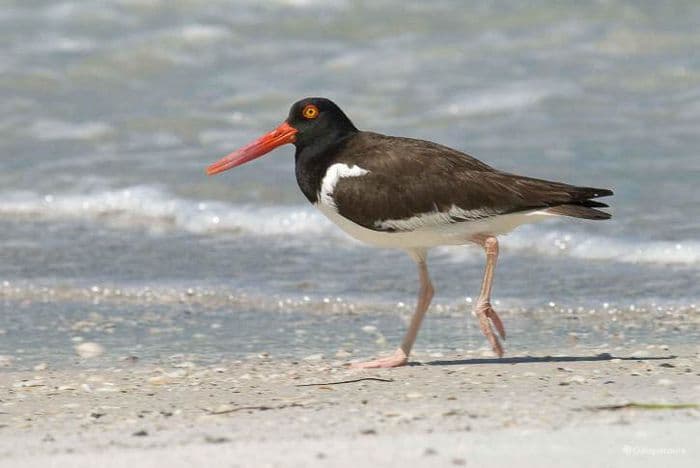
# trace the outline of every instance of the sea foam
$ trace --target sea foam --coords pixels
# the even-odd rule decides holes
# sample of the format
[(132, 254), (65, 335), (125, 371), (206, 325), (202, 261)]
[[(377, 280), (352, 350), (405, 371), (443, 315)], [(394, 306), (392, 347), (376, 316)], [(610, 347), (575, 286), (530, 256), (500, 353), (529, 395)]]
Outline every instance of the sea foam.
[(333, 227), (321, 214), (314, 211), (311, 207), (235, 205), (217, 201), (198, 201), (175, 197), (160, 189), (149, 186), (136, 186), (122, 189), (87, 193), (65, 194), (39, 194), (32, 192), (17, 192), (1, 194), (0, 213), (6, 216), (30, 216), (40, 219), (89, 219), (97, 221), (118, 221), (121, 226), (140, 226), (151, 223), (197, 234), (216, 233), (231, 233), (265, 235), (323, 234), (333, 231)]
[[(199, 235), (211, 235), (224, 234), (266, 236), (282, 238), (315, 237), (331, 237), (340, 242), (351, 241), (345, 235), (313, 207), (304, 205), (240, 205), (217, 201), (183, 199), (153, 186), (135, 186), (121, 189), (85, 193), (43, 194), (32, 192), (15, 192), (0, 194), (0, 212), (5, 218), (28, 216), (38, 219), (54, 220), (58, 219), (91, 220), (98, 223), (117, 222), (122, 228), (156, 225), (160, 228), (184, 231)], [(573, 258), (628, 263), (693, 265), (700, 263), (700, 243), (696, 240), (650, 240), (589, 234), (573, 225), (567, 227), (563, 221), (553, 225), (527, 225), (502, 238), (504, 251), (551, 256), (567, 256)], [(463, 250), (450, 248), (442, 251), (455, 261), (474, 255)], [(599, 232), (605, 232), (603, 223)]]

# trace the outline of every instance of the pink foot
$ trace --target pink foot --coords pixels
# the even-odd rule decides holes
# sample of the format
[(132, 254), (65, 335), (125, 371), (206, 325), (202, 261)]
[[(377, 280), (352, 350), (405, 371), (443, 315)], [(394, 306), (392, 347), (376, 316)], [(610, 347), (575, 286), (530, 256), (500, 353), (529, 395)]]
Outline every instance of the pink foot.
[(398, 348), (392, 356), (365, 362), (353, 363), (349, 367), (359, 369), (378, 368), (390, 368), (403, 366), (407, 364), (408, 358), (404, 351)]
[(489, 302), (485, 302), (483, 303), (478, 303), (474, 312), (479, 319), (479, 324), (482, 332), (489, 341), (493, 350), (499, 357), (503, 357), (503, 349), (498, 338), (493, 332), (492, 325), (494, 326), (502, 339), (505, 339), (505, 330), (502, 321), (494, 310)]

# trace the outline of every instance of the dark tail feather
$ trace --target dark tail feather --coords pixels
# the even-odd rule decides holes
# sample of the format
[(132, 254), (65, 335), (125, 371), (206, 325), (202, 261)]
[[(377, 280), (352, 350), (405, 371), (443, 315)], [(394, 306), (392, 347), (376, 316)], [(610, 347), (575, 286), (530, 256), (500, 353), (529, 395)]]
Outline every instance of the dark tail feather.
[(610, 206), (604, 203), (591, 200), (585, 200), (575, 204), (582, 206), (590, 208), (605, 208)]
[(575, 187), (570, 193), (573, 197), (579, 200), (611, 196), (614, 194), (612, 190), (588, 187)]
[(604, 220), (612, 218), (610, 214), (590, 207), (590, 206), (605, 207), (608, 205), (587, 200), (589, 204), (573, 205), (563, 205), (547, 208), (545, 211), (549, 213), (585, 219), (596, 220)]
[(590, 200), (593, 198), (604, 197), (613, 195), (613, 190), (588, 187), (574, 187), (576, 188), (568, 193), (572, 199), (567, 203), (551, 207), (546, 210), (553, 214), (555, 214), (585, 219), (598, 220), (604, 220), (612, 218), (609, 213), (595, 209), (593, 208), (605, 208), (609, 205), (598, 201)]
[(522, 199), (531, 203), (530, 207), (535, 209), (543, 205), (547, 207), (540, 210), (547, 213), (591, 220), (605, 220), (611, 218), (611, 214), (595, 208), (608, 208), (607, 204), (593, 199), (614, 195), (611, 189), (577, 186), (544, 180), (505, 174), (510, 179), (506, 182)]

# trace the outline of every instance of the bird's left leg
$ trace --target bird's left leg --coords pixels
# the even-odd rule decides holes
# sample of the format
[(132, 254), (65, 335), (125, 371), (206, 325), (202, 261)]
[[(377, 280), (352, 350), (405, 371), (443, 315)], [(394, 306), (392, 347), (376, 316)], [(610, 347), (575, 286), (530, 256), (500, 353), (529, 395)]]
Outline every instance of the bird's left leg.
[(499, 251), (498, 241), (495, 236), (484, 235), (473, 239), (484, 248), (486, 255), (486, 265), (480, 294), (475, 308), (473, 313), (478, 317), (480, 327), (482, 332), (489, 341), (494, 352), (501, 358), (503, 354), (503, 349), (498, 338), (493, 331), (492, 324), (502, 339), (505, 339), (505, 330), (501, 320), (491, 305), (491, 292), (494, 272)]
[(408, 329), (405, 335), (401, 345), (391, 356), (366, 362), (353, 363), (351, 367), (358, 368), (385, 368), (402, 366), (406, 364), (420, 327), (425, 314), (428, 309), (434, 293), (434, 289), (429, 276), (427, 266), (427, 252), (423, 250), (410, 251), (411, 256), (417, 264), (419, 270), (420, 286), (418, 301)]

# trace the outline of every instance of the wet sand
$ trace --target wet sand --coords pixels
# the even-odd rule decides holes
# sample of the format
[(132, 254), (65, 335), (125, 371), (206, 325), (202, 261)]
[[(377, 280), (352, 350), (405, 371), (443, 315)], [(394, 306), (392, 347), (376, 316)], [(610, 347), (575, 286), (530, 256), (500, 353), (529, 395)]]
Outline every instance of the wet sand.
[(0, 371), (0, 466), (196, 466), (204, 463), (227, 466), (338, 466), (419, 464), (423, 466), (497, 465), (517, 462), (519, 466), (597, 465), (608, 464), (695, 466), (698, 457), (697, 436), (700, 432), (700, 348), (695, 345), (650, 345), (634, 351), (576, 348), (561, 356), (550, 349), (497, 359), (475, 352), (434, 357), (418, 353), (410, 366), (391, 370), (358, 371), (345, 368), (346, 361), (356, 358), (342, 353), (331, 360), (312, 355), (303, 360), (275, 360), (264, 354), (204, 366), (187, 360), (187, 356), (173, 356), (157, 365), (124, 360), (114, 367), (55, 369), (40, 364), (33, 371)]

